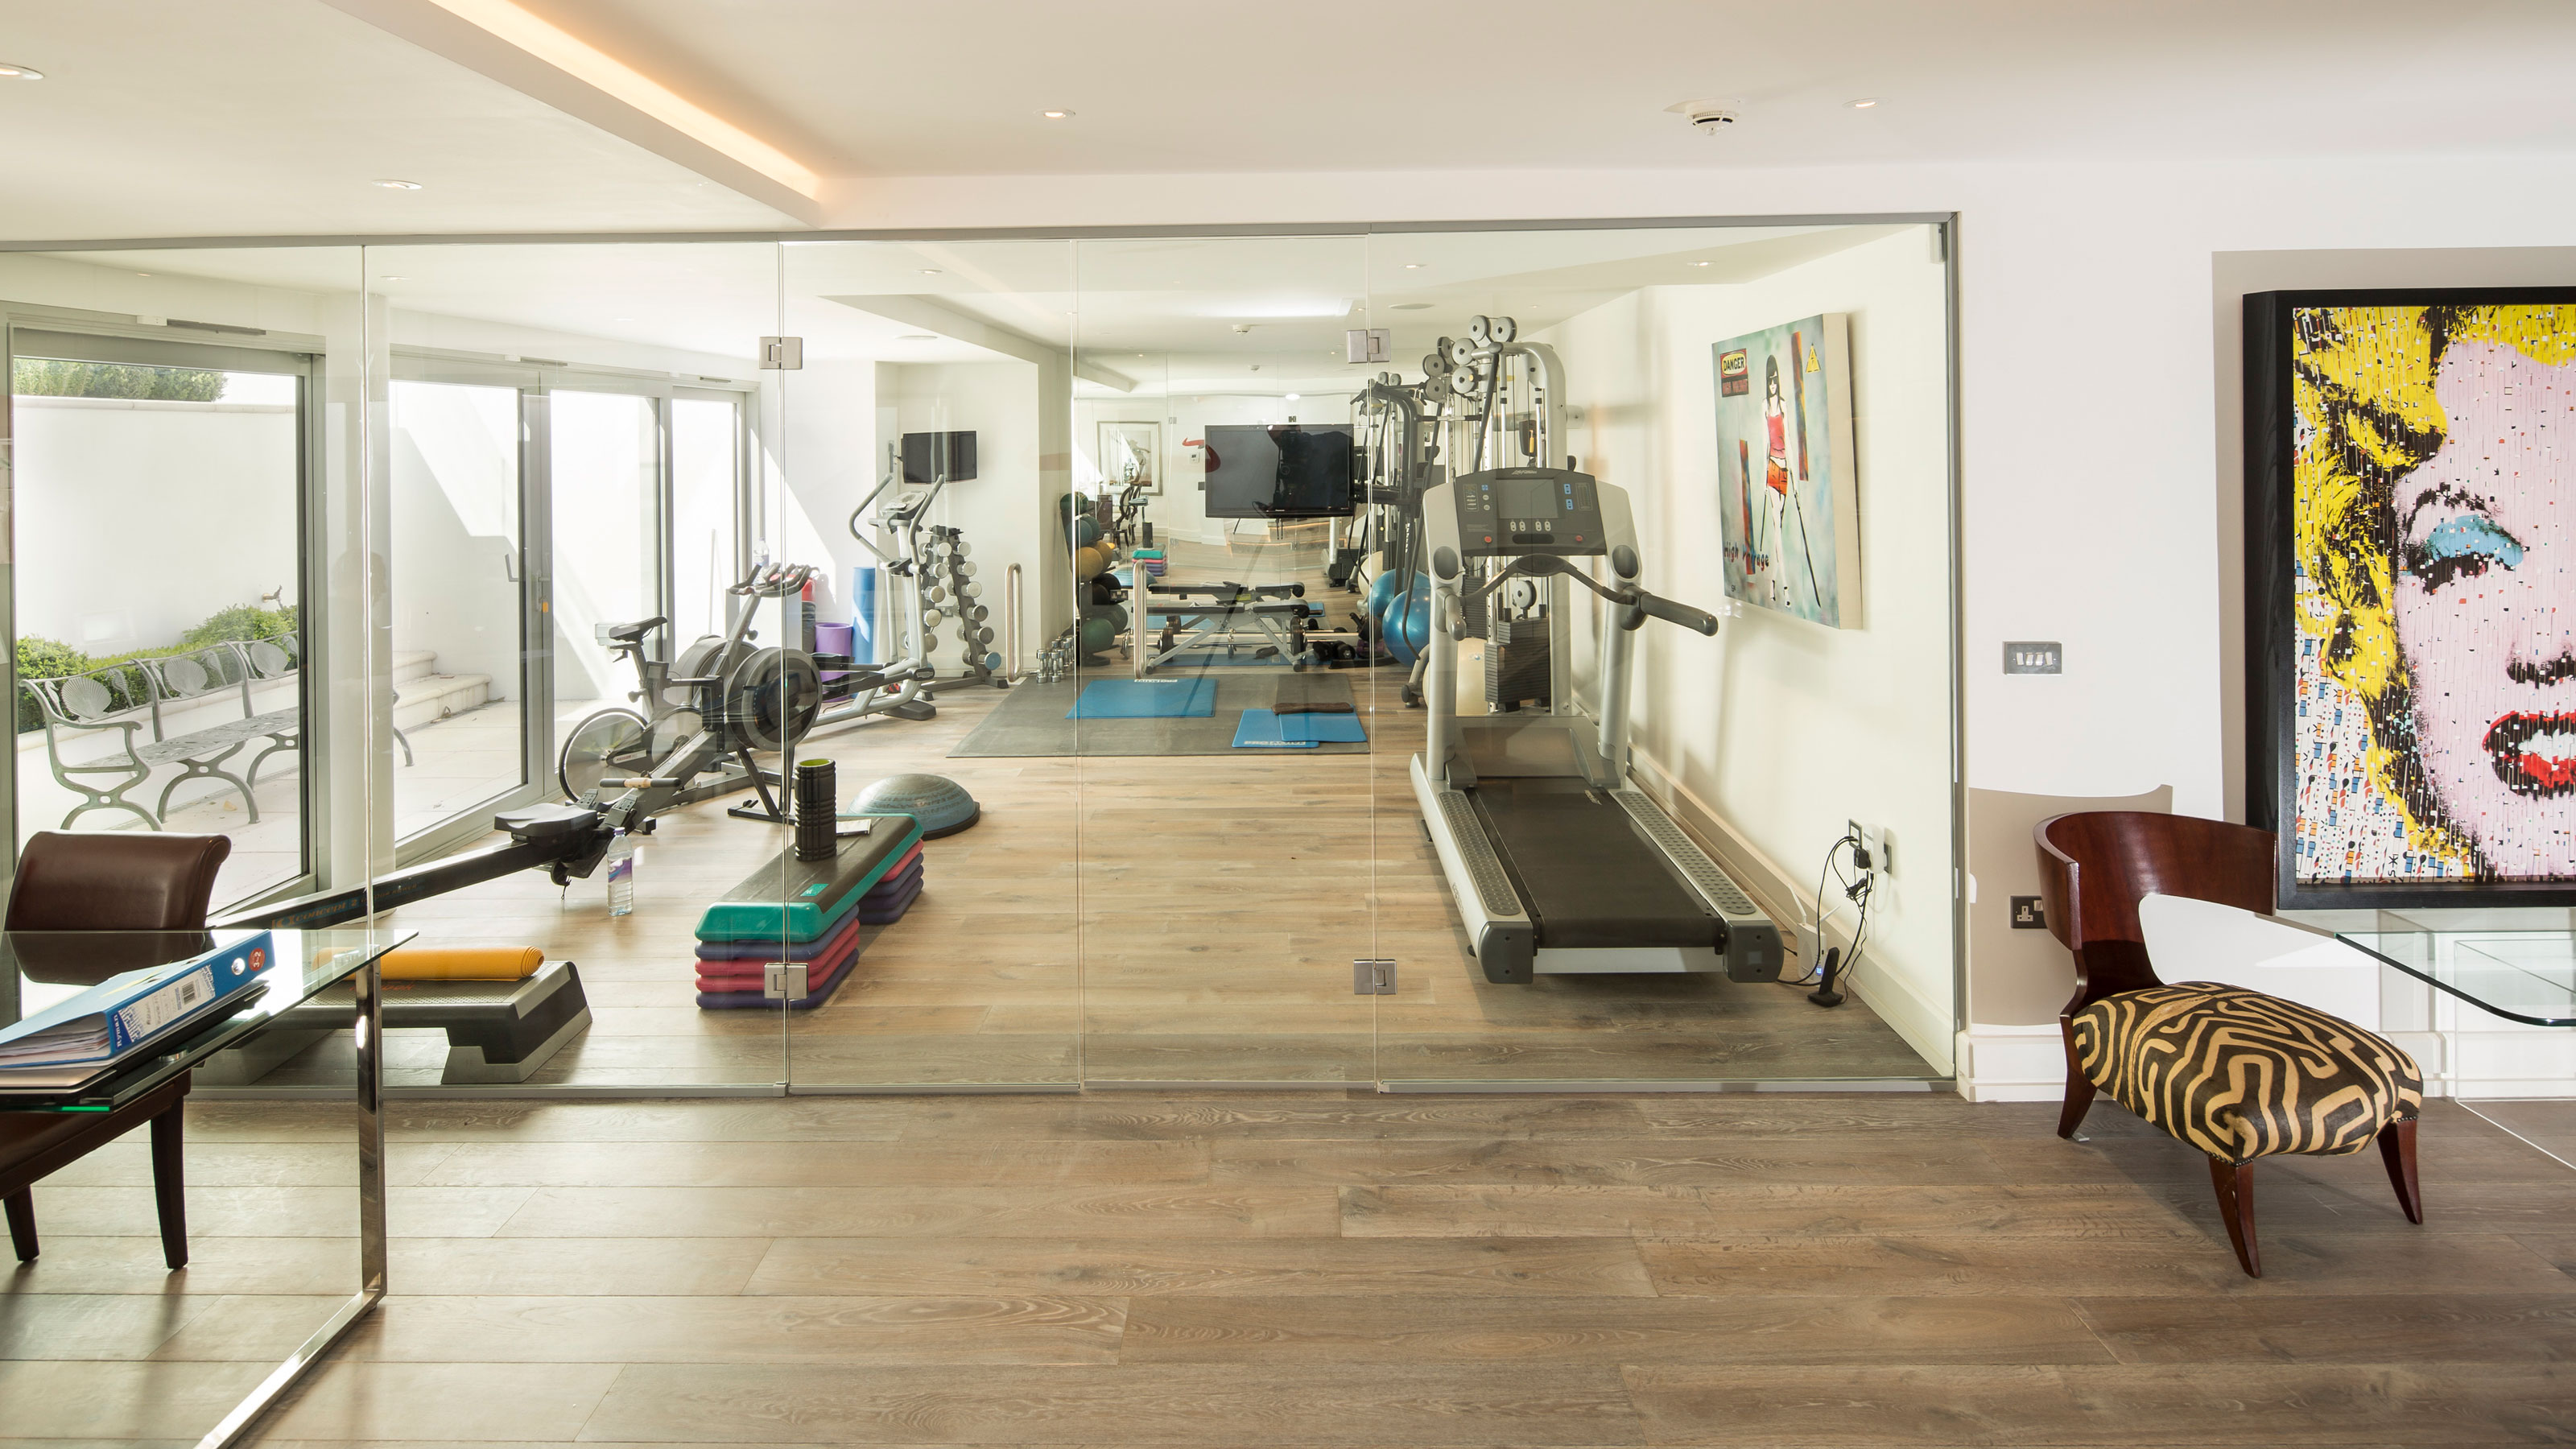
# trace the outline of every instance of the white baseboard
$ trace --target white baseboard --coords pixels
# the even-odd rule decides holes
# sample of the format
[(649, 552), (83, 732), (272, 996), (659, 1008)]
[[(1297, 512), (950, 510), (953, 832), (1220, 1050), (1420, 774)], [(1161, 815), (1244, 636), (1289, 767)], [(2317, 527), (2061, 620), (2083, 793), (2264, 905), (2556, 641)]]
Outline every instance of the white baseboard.
[(2040, 1025), (1972, 1024), (1958, 1035), (1955, 1072), (1960, 1095), (1975, 1102), (2062, 1101), (2066, 1078), (2066, 1060), (2060, 1028), (2053, 1022)]

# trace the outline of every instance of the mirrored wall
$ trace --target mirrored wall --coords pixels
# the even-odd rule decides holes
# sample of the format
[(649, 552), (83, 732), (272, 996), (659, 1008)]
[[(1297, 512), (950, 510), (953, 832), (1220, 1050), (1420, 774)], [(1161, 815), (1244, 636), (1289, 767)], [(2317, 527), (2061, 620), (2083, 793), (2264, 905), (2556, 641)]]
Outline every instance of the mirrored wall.
[[(1064, 1090), (1170, 1084), (1372, 1087), (1916, 1085), (1946, 1077), (1957, 1014), (1948, 265), (1930, 225), (1369, 229), (1310, 235), (482, 243), (0, 254), (11, 398), (16, 829), (226, 835), (219, 920), (375, 920), (419, 934), (387, 1000), (392, 1081), (420, 1092)], [(346, 1047), (321, 1029), (273, 1033), (203, 1076), (201, 1090), (321, 1091), (345, 1079)]]

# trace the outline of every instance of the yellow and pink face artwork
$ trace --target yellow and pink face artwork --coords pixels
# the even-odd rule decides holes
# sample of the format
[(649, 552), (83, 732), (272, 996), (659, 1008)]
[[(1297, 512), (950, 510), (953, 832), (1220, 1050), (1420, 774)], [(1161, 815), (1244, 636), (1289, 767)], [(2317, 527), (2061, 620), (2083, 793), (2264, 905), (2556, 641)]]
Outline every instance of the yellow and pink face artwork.
[(2296, 530), (2312, 602), (2301, 623), (2328, 641), (2319, 653), (2322, 670), (2369, 705), (2369, 785), (2403, 816), (2411, 849), (2458, 872), (2503, 879), (2576, 877), (2576, 307), (2497, 306), (2300, 309), (2293, 328)]

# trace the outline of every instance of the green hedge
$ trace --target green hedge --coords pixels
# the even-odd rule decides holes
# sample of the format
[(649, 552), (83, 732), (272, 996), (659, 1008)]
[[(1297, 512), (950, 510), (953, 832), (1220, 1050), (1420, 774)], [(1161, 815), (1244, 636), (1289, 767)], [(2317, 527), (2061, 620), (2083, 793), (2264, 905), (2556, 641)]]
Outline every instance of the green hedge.
[[(178, 644), (95, 657), (63, 642), (31, 636), (17, 639), (15, 651), (19, 679), (46, 679), (86, 673), (130, 662), (189, 653), (221, 642), (273, 640), (294, 637), (299, 626), (295, 605), (272, 610), (250, 605), (237, 605), (226, 608), (183, 633)], [(16, 700), (17, 732), (23, 733), (42, 728), (42, 715), (32, 695), (22, 687)], [(140, 703), (138, 682), (117, 691), (138, 696), (130, 702)]]

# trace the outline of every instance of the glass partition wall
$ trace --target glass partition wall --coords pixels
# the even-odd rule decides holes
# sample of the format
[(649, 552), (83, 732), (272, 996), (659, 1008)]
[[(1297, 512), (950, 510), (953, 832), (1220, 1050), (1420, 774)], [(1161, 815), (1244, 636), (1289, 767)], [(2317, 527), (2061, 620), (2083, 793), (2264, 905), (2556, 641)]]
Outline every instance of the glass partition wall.
[[(1419, 1088), (1935, 1081), (1956, 1028), (1947, 263), (1924, 226), (1440, 230), (1242, 237), (462, 244), (8, 257), (20, 839), (35, 829), (216, 829), (234, 838), (218, 909), (374, 880), (378, 912), (432, 950), (387, 1019), (397, 1088), (437, 1092), (1058, 1090), (1189, 1083)], [(1461, 490), (1517, 478), (1622, 501), (1626, 564), (1599, 543), (1477, 548)], [(317, 1031), (210, 1074), (245, 1090), (328, 1089), (347, 1052)], [(1714, 637), (1621, 604), (1625, 589), (1714, 615)], [(1883, 869), (1855, 876), (1846, 825), (1880, 839)], [(830, 770), (798, 842), (798, 773)], [(108, 771), (120, 720), (155, 750)], [(1809, 999), (1831, 950), (1840, 1005)]]

